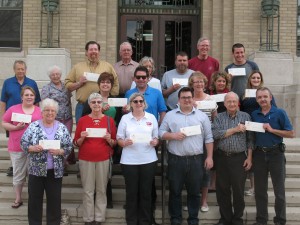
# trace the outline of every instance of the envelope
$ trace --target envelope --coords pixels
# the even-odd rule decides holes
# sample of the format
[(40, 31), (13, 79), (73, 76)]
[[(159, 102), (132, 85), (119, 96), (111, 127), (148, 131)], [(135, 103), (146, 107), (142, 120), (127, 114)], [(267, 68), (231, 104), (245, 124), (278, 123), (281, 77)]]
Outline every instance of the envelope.
[(88, 81), (97, 82), (100, 75), (101, 74), (86, 72), (84, 72), (84, 75)]
[(88, 131), (88, 136), (86, 137), (95, 137), (99, 138), (100, 137), (104, 137), (106, 135), (107, 129), (105, 128), (86, 128), (87, 133)]
[(224, 100), (226, 93), (221, 94), (211, 95), (210, 97), (217, 102), (224, 102)]
[(60, 146), (60, 140), (41, 140), (39, 141), (39, 145), (41, 145), (42, 146), (44, 150), (53, 149), (58, 149), (62, 148)]
[(176, 84), (180, 84), (182, 86), (187, 86), (188, 84), (188, 79), (186, 78), (173, 78), (173, 85)]
[(215, 100), (205, 100), (203, 101), (196, 101), (197, 107), (197, 109), (203, 110), (208, 109), (214, 109), (216, 108), (216, 104), (217, 104)]
[(111, 106), (118, 107), (122, 107), (127, 104), (127, 100), (128, 102), (127, 98), (108, 98), (108, 104)]
[(201, 126), (199, 125), (194, 125), (196, 126), (192, 126), (181, 128), (180, 127), (180, 132), (184, 133), (186, 136), (190, 136), (197, 135), (201, 134)]
[(245, 121), (246, 130), (251, 131), (260, 132), (265, 133), (265, 129), (263, 127), (263, 123), (253, 122), (249, 121)]
[(257, 89), (245, 89), (245, 97), (249, 98), (254, 97), (256, 97), (256, 93)]
[(150, 143), (151, 139), (152, 141), (152, 137), (151, 133), (134, 133), (130, 135), (130, 139), (134, 142), (132, 143)]
[(246, 69), (244, 68), (230, 68), (232, 69), (228, 69), (228, 73), (232, 75), (233, 76), (245, 76), (246, 74)]
[(17, 113), (12, 113), (11, 121), (18, 122), (31, 123), (32, 115), (23, 114)]

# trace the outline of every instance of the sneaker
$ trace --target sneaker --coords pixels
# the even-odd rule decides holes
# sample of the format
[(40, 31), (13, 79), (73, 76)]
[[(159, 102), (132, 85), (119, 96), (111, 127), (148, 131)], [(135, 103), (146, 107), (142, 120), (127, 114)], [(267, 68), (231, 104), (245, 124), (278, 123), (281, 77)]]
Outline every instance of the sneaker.
[(208, 212), (209, 211), (209, 207), (207, 205), (205, 206), (201, 206), (201, 209), (200, 207), (201, 212)]
[(184, 211), (188, 211), (188, 207), (186, 206), (184, 206), (183, 209)]
[[(249, 190), (244, 192), (245, 196), (253, 196), (255, 193), (253, 189), (249, 189)], [(258, 225), (259, 225), (259, 224), (258, 223)]]
[(7, 176), (12, 177), (13, 175), (13, 167), (9, 167), (7, 170)]

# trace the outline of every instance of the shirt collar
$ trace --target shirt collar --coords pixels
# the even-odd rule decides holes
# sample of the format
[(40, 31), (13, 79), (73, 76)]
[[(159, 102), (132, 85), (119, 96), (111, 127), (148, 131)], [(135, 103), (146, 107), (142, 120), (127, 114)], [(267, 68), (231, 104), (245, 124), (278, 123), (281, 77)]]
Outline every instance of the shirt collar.
[(185, 115), (194, 114), (196, 110), (194, 106), (192, 109), (192, 111), (187, 114), (182, 112), (179, 105), (178, 104), (176, 110), (175, 108), (176, 112), (176, 113), (180, 113)]

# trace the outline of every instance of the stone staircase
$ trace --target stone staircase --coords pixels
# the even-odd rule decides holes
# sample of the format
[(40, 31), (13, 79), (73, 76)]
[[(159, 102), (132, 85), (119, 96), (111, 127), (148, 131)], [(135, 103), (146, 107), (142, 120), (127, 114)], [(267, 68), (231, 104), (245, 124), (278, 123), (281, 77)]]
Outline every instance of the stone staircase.
[[(28, 224), (27, 217), (27, 202), (28, 198), (27, 189), (27, 185), (25, 185), (23, 193), (24, 205), (18, 209), (12, 209), (11, 205), (14, 200), (14, 192), (12, 186), (12, 178), (6, 176), (6, 170), (10, 165), (9, 155), (7, 151), (7, 139), (4, 133), (0, 133), (0, 221), (0, 225), (8, 224), (13, 225), (23, 225)], [(287, 163), (286, 195), (287, 201), (287, 216), (288, 220), (287, 225), (300, 225), (300, 139), (286, 139), (287, 149), (286, 155)], [(83, 224), (82, 217), (82, 204), (81, 195), (82, 191), (80, 178), (77, 177), (78, 168), (78, 164), (68, 166), (68, 171), (69, 175), (63, 178), (62, 199), (62, 208), (67, 210), (71, 219), (71, 223), (75, 225)], [(103, 225), (115, 224), (122, 225), (126, 225), (125, 216), (125, 210), (122, 208), (125, 203), (125, 196), (124, 179), (120, 172), (120, 166), (114, 165), (114, 172), (118, 175), (114, 175), (112, 180), (113, 192), (113, 197), (114, 209), (107, 209), (106, 220)], [(206, 213), (199, 212), (200, 221), (202, 225), (211, 225), (217, 222), (219, 218), (219, 213), (215, 193), (209, 193), (208, 203), (210, 210)], [(255, 219), (255, 201), (253, 196), (245, 196), (246, 207), (244, 215), (246, 225), (252, 224)], [(162, 180), (159, 174), (160, 166), (156, 177), (157, 195), (158, 194), (157, 202), (156, 219), (158, 223), (162, 223)], [(274, 196), (271, 182), (269, 179), (269, 209), (270, 219), (269, 224), (273, 224), (272, 219), (274, 215)], [(164, 224), (169, 224), (167, 206), (165, 206), (165, 217)], [(187, 212), (183, 212), (184, 218), (187, 218)], [(183, 194), (183, 202), (186, 198), (185, 191)], [(166, 200), (168, 197), (168, 190), (166, 190)], [(182, 224), (186, 225), (186, 219)], [(46, 214), (44, 206), (44, 215)], [(246, 185), (249, 186), (248, 180)]]

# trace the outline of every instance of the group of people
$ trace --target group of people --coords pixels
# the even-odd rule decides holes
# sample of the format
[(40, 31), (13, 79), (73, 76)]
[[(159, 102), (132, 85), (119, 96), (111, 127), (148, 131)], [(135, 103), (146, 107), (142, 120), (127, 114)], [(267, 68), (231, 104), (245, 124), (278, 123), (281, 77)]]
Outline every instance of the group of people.
[[(155, 65), (152, 58), (146, 56), (138, 63), (132, 60), (132, 45), (128, 42), (121, 43), (119, 52), (121, 59), (114, 66), (100, 59), (100, 44), (90, 40), (85, 46), (86, 60), (75, 65), (62, 82), (62, 70), (56, 66), (49, 68), (50, 83), (43, 87), (40, 95), (36, 83), (26, 76), (26, 64), (22, 61), (16, 61), (14, 65), (15, 76), (6, 80), (3, 85), (1, 99), (2, 126), (9, 132), (8, 148), (13, 166), (13, 181), (16, 197), (13, 208), (22, 206), (22, 190), (28, 169), (29, 176), (28, 185), (28, 216), (29, 224), (41, 224), (43, 195), (45, 189), (47, 198), (47, 224), (59, 224), (60, 220), (62, 179), (64, 174), (64, 169), (71, 160), (69, 155), (74, 155), (74, 146), (79, 148), (78, 160), (83, 190), (83, 219), (86, 225), (93, 224), (98, 225), (105, 221), (106, 207), (112, 207), (112, 193), (110, 181), (112, 168), (111, 159), (117, 148), (122, 150), (120, 162), (125, 181), (126, 191), (126, 224), (131, 225), (146, 225), (155, 224), (155, 175), (158, 158), (157, 150), (161, 140), (167, 140), (168, 162), (169, 212), (171, 225), (180, 225), (182, 221), (182, 191), (186, 187), (187, 197), (188, 225), (199, 224), (198, 210), (205, 212), (209, 211), (207, 199), (209, 189), (215, 190), (221, 217), (217, 225), (243, 225), (244, 194), (255, 194), (257, 213), (255, 225), (266, 225), (268, 220), (268, 210), (267, 181), (269, 172), (272, 178), (275, 196), (275, 225), (286, 225), (284, 178), (285, 180), (285, 163), (283, 137), (294, 137), (293, 128), (284, 110), (277, 108), (274, 98), (269, 89), (263, 86), (263, 76), (254, 62), (245, 59), (245, 47), (239, 43), (233, 45), (232, 50), (234, 62), (226, 67), (224, 72), (220, 70), (218, 60), (209, 56), (210, 42), (207, 38), (200, 38), (197, 44), (199, 54), (190, 60), (185, 52), (178, 52), (175, 57), (175, 69), (165, 72), (161, 81), (155, 77)], [(74, 90), (77, 102), (75, 109), (76, 129), (73, 141), (71, 138), (73, 122), (72, 117), (71, 97)], [(261, 130), (257, 133), (249, 126), (251, 122), (261, 123)], [(114, 106), (110, 101), (127, 99), (127, 104)], [(251, 181), (251, 188), (245, 192), (245, 185), (247, 173)], [(256, 89), (253, 95), (249, 95), (249, 89)]]

